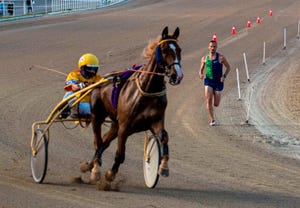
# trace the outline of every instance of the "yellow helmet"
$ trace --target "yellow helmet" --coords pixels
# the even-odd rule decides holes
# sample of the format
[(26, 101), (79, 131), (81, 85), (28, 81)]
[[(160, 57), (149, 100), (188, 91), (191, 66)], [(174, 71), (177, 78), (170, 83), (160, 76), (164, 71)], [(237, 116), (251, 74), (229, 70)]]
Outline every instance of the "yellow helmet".
[(79, 58), (78, 64), (78, 68), (81, 69), (82, 75), (86, 78), (90, 78), (96, 75), (97, 72), (99, 67), (99, 61), (97, 57), (93, 54), (89, 53), (87, 53), (83, 55)]
[(97, 57), (93, 54), (89, 53), (85, 53), (87, 54), (82, 55), (79, 60), (78, 62), (78, 66), (80, 70), (83, 66), (90, 66), (99, 67), (99, 61)]

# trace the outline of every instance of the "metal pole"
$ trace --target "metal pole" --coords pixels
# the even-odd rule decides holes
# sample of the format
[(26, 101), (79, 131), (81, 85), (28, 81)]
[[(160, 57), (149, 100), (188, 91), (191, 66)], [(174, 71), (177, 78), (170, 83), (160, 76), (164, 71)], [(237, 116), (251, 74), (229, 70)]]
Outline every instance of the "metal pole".
[(25, 10), (27, 10), (27, 6), (25, 2), (27, 0), (23, 0), (23, 14), (25, 15), (27, 11)]
[(297, 37), (299, 40), (300, 36), (300, 21), (298, 21), (298, 28)]
[(263, 64), (265, 64), (265, 50), (266, 44), (264, 40), (263, 47)]
[(51, 12), (55, 11), (54, 10), (54, 0), (51, 0)]
[(246, 54), (245, 53), (243, 54), (244, 58), (245, 68), (248, 82), (250, 82), (250, 80), (249, 75), (247, 62), (246, 58)]
[(5, 0), (2, 1), (3, 5), (2, 9), (3, 11), (2, 10), (3, 16), (6, 16), (6, 11), (5, 13), (6, 9), (4, 8), (6, 8), (5, 4)]
[(249, 123), (250, 112), (250, 108), (252, 99), (253, 91), (254, 91), (254, 87), (252, 87), (251, 90), (249, 101), (248, 105), (247, 114), (246, 122), (244, 123)]
[(286, 28), (284, 28), (284, 46), (283, 48), (285, 51), (286, 47)]
[(31, 5), (31, 14), (35, 13), (34, 12), (33, 7), (33, 0), (30, 0), (31, 4), (30, 7)]
[(48, 11), (47, 4), (47, 0), (45, 0), (45, 12), (47, 15)]
[(240, 84), (239, 77), (239, 72), (237, 67), (236, 70), (236, 74), (237, 80), (238, 94), (238, 100), (242, 99), (241, 98)]

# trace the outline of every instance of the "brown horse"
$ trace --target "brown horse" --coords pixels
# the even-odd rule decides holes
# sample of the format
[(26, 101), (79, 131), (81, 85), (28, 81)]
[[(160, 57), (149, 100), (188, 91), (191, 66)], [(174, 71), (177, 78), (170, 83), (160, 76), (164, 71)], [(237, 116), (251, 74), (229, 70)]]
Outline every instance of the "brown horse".
[[(149, 130), (160, 138), (162, 145), (162, 159), (159, 172), (162, 176), (168, 176), (169, 172), (167, 164), (168, 159), (168, 134), (164, 127), (165, 112), (167, 105), (166, 87), (164, 79), (165, 76), (169, 77), (169, 83), (173, 85), (179, 84), (183, 77), (180, 64), (181, 58), (181, 50), (177, 42), (179, 34), (179, 28), (177, 27), (172, 36), (168, 34), (168, 27), (164, 27), (161, 37), (144, 49), (144, 55), (150, 60), (142, 69), (138, 70), (128, 79), (123, 84), (118, 99), (118, 106), (114, 108), (111, 101), (113, 82), (110, 82), (94, 89), (91, 94), (92, 123), (93, 127), (94, 137), (95, 154), (91, 163), (85, 168), (92, 171), (91, 178), (96, 179), (96, 173), (101, 165), (101, 160), (102, 154), (110, 144), (112, 140), (118, 137), (117, 148), (115, 156), (115, 161), (111, 169), (106, 172), (106, 180), (113, 181), (118, 171), (119, 167), (125, 160), (125, 146), (128, 137), (134, 133)], [(101, 127), (108, 116), (112, 121), (110, 129), (102, 136), (101, 131)]]

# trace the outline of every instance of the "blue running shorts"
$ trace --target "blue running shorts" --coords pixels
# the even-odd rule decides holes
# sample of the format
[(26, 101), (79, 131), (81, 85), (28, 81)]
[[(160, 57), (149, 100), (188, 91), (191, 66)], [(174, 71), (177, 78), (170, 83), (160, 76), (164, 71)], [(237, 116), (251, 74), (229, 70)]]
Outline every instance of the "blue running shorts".
[(209, 87), (213, 88), (214, 91), (222, 91), (224, 87), (224, 83), (219, 81), (214, 80), (207, 78), (205, 78), (204, 81), (204, 85), (207, 86), (211, 86)]

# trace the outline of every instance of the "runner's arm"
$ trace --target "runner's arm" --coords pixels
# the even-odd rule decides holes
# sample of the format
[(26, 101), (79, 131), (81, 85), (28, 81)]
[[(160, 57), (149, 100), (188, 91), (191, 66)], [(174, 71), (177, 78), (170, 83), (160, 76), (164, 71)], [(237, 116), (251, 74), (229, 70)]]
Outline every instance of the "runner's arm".
[(199, 71), (199, 77), (202, 81), (204, 77), (204, 75), (203, 74), (205, 66), (205, 57), (202, 57)]
[(228, 75), (231, 69), (230, 65), (227, 60), (223, 55), (221, 55), (220, 60), (222, 64), (225, 64), (223, 65), (227, 68), (226, 69), (222, 77), (221, 78), (221, 82), (224, 82), (225, 79)]

